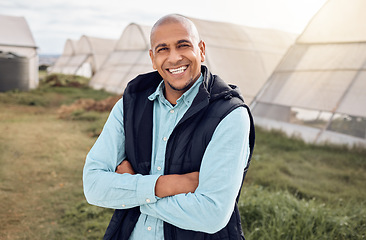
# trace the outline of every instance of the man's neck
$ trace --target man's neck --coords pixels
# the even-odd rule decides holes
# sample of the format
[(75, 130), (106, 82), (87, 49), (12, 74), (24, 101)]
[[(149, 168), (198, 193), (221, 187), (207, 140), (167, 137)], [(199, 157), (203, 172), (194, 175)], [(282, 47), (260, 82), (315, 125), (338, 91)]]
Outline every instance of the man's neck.
[(169, 101), (172, 105), (176, 105), (177, 104), (177, 100), (182, 96), (184, 92), (180, 92), (176, 91), (174, 92), (170, 92), (166, 91), (166, 85), (164, 89), (163, 93), (164, 91), (164, 96), (168, 102)]

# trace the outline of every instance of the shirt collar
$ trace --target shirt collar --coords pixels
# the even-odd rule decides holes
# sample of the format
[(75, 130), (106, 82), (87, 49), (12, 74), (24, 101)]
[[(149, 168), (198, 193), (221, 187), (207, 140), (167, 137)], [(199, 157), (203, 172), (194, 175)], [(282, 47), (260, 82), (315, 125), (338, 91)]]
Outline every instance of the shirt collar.
[[(187, 105), (190, 105), (195, 97), (198, 91), (199, 85), (202, 83), (203, 79), (202, 72), (200, 76), (193, 85), (177, 100), (177, 104), (181, 103), (179, 102), (183, 102)], [(159, 98), (159, 100), (164, 102), (167, 101), (163, 93), (164, 87), (164, 80), (162, 80), (156, 89), (154, 93), (153, 93), (147, 98), (151, 101), (153, 101), (158, 98)]]

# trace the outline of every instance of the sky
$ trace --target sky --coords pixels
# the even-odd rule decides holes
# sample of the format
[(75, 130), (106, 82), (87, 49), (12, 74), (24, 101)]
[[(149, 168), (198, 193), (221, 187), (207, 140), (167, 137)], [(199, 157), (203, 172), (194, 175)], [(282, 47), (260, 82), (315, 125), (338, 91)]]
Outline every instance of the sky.
[(209, 20), (227, 22), (254, 27), (275, 29), (300, 34), (311, 19), (324, 4), (327, 0), (188, 0), (182, 1), (162, 0), (68, 0), (0, 0), (0, 14), (5, 15), (25, 17), (31, 30), (40, 54), (61, 54), (67, 38), (77, 40), (83, 35), (105, 38), (118, 39), (127, 25), (132, 22), (147, 25), (153, 25), (156, 20), (167, 14), (176, 13), (191, 17)]

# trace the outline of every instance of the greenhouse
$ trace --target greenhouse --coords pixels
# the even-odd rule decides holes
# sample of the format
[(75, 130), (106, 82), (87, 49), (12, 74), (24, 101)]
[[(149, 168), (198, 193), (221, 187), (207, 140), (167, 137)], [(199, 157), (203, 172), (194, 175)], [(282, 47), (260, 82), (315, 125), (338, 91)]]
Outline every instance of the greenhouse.
[(63, 52), (61, 56), (59, 57), (58, 58), (54, 65), (51, 67), (50, 68), (49, 72), (59, 73), (63, 73), (63, 71), (68, 72), (66, 69), (67, 69), (67, 65), (70, 60), (75, 54), (76, 50), (77, 40), (67, 39), (65, 43)]
[(114, 50), (108, 57), (101, 68), (90, 81), (90, 86), (96, 89), (104, 89), (107, 91), (119, 94), (123, 92), (128, 82), (139, 74), (148, 72), (153, 70), (148, 51), (150, 47), (149, 36), (151, 27), (131, 23), (125, 28), (120, 38), (117, 42)]
[(281, 129), (290, 135), (296, 135), (302, 137), (305, 141), (319, 143), (327, 142), (339, 144), (358, 145), (366, 145), (366, 29), (364, 25), (366, 18), (364, 11), (366, 7), (366, 0), (330, 0), (317, 13), (297, 40), (295, 45), (291, 47), (258, 95), (252, 105), (253, 111), (257, 124), (267, 128)]

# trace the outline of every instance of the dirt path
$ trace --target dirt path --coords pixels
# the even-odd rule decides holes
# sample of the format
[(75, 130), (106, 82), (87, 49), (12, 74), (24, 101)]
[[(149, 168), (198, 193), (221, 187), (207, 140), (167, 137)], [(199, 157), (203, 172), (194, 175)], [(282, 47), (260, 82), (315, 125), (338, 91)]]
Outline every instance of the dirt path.
[(37, 107), (1, 105), (0, 110), (0, 211), (0, 239), (52, 239), (52, 234), (58, 227), (58, 219), (70, 201), (83, 200), (81, 177), (85, 154), (94, 141), (81, 131), (81, 124), (65, 121), (58, 119), (54, 111)]

